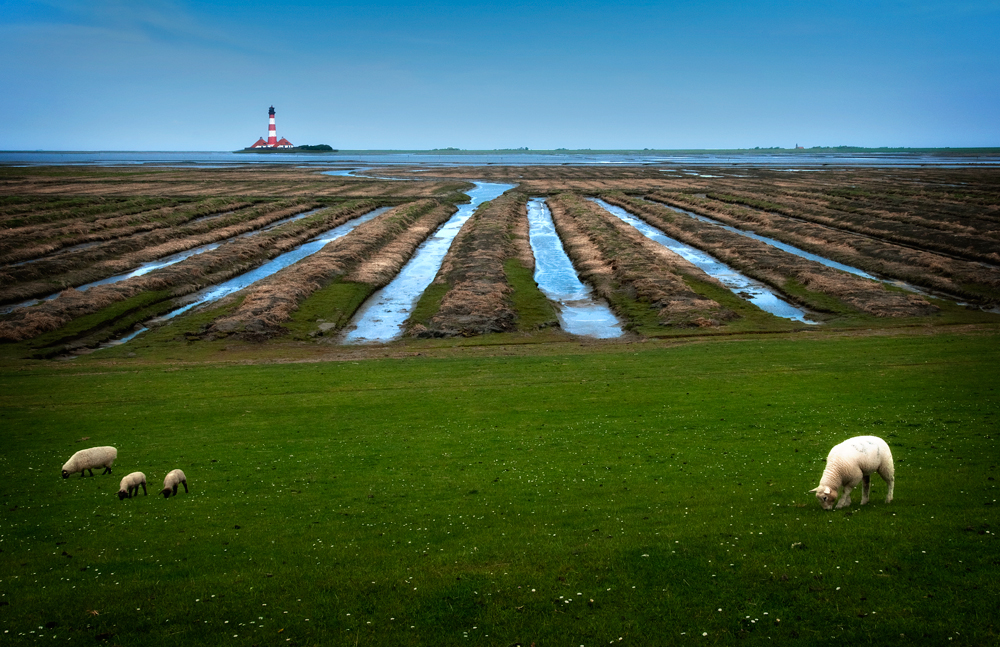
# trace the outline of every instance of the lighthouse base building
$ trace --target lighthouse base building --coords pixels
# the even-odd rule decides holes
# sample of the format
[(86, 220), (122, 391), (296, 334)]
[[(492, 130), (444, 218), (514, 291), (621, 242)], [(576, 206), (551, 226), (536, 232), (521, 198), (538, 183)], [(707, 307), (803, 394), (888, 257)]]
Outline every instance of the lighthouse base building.
[(260, 138), (252, 145), (247, 149), (287, 149), (294, 148), (294, 145), (284, 138), (278, 139), (276, 135), (275, 114), (275, 110), (272, 105), (269, 110), (269, 123), (268, 138), (265, 142), (264, 138)]

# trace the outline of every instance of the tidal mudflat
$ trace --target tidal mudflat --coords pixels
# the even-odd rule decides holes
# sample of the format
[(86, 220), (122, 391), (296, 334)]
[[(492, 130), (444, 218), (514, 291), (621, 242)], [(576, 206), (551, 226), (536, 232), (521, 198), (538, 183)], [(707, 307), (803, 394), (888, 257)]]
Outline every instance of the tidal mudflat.
[[(64, 169), (55, 184), (38, 169), (8, 169), (0, 187), (10, 198), (0, 208), (6, 234), (0, 248), (0, 301), (7, 307), (58, 294), (56, 298), (0, 315), (0, 339), (32, 345), (28, 353), (45, 356), (98, 345), (131, 334), (141, 322), (163, 316), (239, 277), (253, 272), (334, 227), (385, 205), (395, 209), (350, 233), (327, 250), (215, 302), (211, 315), (186, 312), (171, 318), (188, 340), (210, 341), (230, 337), (264, 341), (288, 336), (327, 342), (340, 335), (374, 292), (400, 277), (421, 240), (459, 209), (454, 230), (465, 230), (447, 263), (432, 262), (403, 305), (363, 306), (371, 321), (349, 335), (402, 344), (404, 338), (464, 337), (502, 333), (544, 334), (546, 315), (537, 311), (539, 284), (520, 273), (537, 267), (530, 246), (510, 244), (528, 229), (528, 198), (546, 195), (557, 233), (581, 280), (606, 302), (624, 329), (645, 337), (784, 329), (781, 324), (760, 315), (685, 258), (660, 246), (585, 199), (599, 198), (762, 285), (781, 300), (831, 326), (856, 326), (975, 321), (1000, 303), (1000, 264), (995, 171), (988, 169), (830, 169), (796, 175), (765, 168), (706, 168), (695, 174), (666, 172), (669, 168), (630, 166), (483, 167), (475, 169), (481, 189), (458, 176), (471, 170), (445, 167), (371, 169), (371, 175), (408, 177), (407, 181), (321, 174), (319, 169), (279, 166), (223, 169), (80, 169), (78, 179)], [(866, 278), (862, 273), (915, 286), (927, 293), (911, 293)], [(489, 205), (470, 224), (464, 219), (511, 187), (500, 208)], [(794, 328), (802, 322), (778, 316)], [(502, 185), (481, 195), (487, 184)]]

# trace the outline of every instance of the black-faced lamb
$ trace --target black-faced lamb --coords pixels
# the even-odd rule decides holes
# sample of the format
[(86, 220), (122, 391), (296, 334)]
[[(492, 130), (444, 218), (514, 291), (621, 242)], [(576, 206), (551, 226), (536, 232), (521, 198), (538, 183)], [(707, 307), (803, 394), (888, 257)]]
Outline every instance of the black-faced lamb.
[[(859, 436), (847, 440), (833, 447), (828, 455), (825, 468), (818, 487), (809, 492), (815, 492), (824, 510), (831, 510), (836, 502), (836, 510), (851, 505), (851, 491), (863, 480), (863, 493), (861, 505), (868, 503), (870, 490), (870, 475), (876, 471), (888, 485), (886, 504), (893, 500), (894, 478), (894, 467), (892, 455), (888, 445), (883, 439), (873, 436)], [(843, 487), (843, 495), (838, 503), (838, 490)]]
[(146, 476), (141, 472), (133, 472), (124, 477), (121, 482), (118, 494), (119, 499), (132, 498), (133, 494), (137, 497), (140, 485), (145, 495), (149, 495), (146, 488)]
[(93, 468), (105, 467), (103, 474), (110, 474), (112, 465), (117, 456), (117, 448), (110, 446), (94, 447), (77, 451), (62, 467), (62, 478), (68, 478), (70, 474), (80, 471), (81, 476), (85, 476), (85, 471), (90, 471), (90, 475), (93, 476)]
[(186, 477), (182, 470), (178, 469), (174, 469), (167, 474), (164, 480), (164, 485), (161, 492), (165, 498), (169, 498), (170, 494), (176, 495), (178, 491), (178, 485), (183, 484), (185, 492), (189, 492), (186, 481)]

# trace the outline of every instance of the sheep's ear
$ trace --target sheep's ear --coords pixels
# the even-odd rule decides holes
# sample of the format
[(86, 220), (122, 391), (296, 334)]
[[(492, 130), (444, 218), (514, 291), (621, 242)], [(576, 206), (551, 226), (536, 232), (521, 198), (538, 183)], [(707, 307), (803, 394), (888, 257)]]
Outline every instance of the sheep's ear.
[(818, 491), (821, 488), (817, 487), (809, 491), (810, 493), (814, 493)]

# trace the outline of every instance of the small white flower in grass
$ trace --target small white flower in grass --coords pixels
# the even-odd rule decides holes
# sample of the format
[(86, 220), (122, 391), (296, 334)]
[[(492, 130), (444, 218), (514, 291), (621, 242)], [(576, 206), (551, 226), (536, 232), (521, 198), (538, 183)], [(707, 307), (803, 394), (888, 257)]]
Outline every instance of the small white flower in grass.
[(704, 633), (701, 635), (706, 636), (708, 635), (708, 632), (702, 632)]

